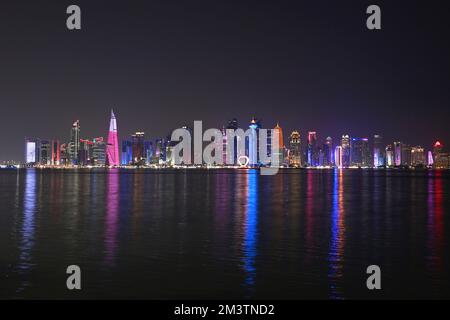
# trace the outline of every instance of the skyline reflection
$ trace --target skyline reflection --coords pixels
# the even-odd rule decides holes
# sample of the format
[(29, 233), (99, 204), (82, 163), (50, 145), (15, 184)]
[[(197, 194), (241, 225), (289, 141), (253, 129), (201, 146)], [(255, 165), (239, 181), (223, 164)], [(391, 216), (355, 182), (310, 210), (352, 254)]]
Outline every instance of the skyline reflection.
[(112, 172), (107, 175), (107, 191), (106, 206), (105, 235), (104, 239), (105, 247), (105, 260), (106, 264), (110, 267), (114, 267), (115, 263), (117, 247), (118, 216), (119, 214), (119, 188), (120, 190), (119, 181), (119, 176), (116, 172)]
[[(244, 170), (231, 174), (227, 172), (159, 172), (141, 173), (95, 171), (74, 173), (28, 170), (16, 175), (4, 175), (0, 177), (8, 186), (0, 196), (5, 209), (1, 218), (0, 230), (7, 240), (0, 242), (7, 276), (0, 291), (0, 298), (14, 297), (35, 298), (64, 298), (72, 293), (65, 291), (65, 266), (79, 263), (90, 278), (86, 284), (89, 288), (79, 296), (85, 298), (122, 298), (135, 297), (144, 299), (201, 298), (307, 299), (311, 298), (346, 299), (375, 297), (365, 286), (367, 265), (375, 264), (381, 266), (384, 286), (377, 298), (433, 298), (450, 297), (450, 275), (446, 272), (450, 261), (448, 211), (450, 204), (450, 174), (446, 172), (382, 172), (301, 170), (276, 177), (261, 177), (256, 170)], [(409, 285), (414, 277), (414, 286)]]
[(19, 247), (20, 252), (19, 257), (19, 261), (17, 267), (22, 279), (21, 285), (16, 292), (19, 293), (25, 289), (30, 284), (29, 273), (34, 265), (32, 251), (35, 244), (35, 230), (36, 226), (35, 221), (36, 209), (37, 205), (36, 200), (37, 195), (36, 176), (36, 170), (29, 170), (26, 174), (23, 201), (23, 209), (22, 226), (20, 232), (21, 237)]
[(333, 299), (343, 299), (343, 293), (342, 285), (343, 273), (345, 238), (344, 203), (344, 195), (343, 170), (336, 169), (334, 172), (333, 189), (333, 202), (331, 216), (331, 232), (330, 247), (328, 255), (329, 267), (329, 271), (328, 275), (330, 282), (329, 284), (330, 288), (330, 297)]
[[(443, 204), (443, 186), (442, 171), (436, 171), (428, 181), (428, 214), (427, 218), (428, 230), (428, 239), (427, 243), (428, 249), (427, 264), (431, 275), (440, 274), (444, 271), (443, 260), (444, 223), (443, 218), (444, 213)], [(432, 284), (434, 288), (439, 287), (439, 278), (432, 277)]]
[(245, 217), (244, 225), (243, 258), (243, 266), (246, 274), (245, 277), (245, 283), (247, 287), (252, 290), (255, 284), (256, 272), (255, 260), (257, 255), (257, 235), (258, 213), (258, 200), (259, 202), (258, 188), (259, 172), (252, 170), (247, 173), (245, 186), (246, 192)]

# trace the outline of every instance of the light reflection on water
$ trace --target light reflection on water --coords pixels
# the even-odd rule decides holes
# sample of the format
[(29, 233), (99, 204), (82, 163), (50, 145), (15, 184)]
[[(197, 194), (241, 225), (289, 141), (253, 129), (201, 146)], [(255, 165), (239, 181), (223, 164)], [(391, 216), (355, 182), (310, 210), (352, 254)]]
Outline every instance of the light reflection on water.
[[(427, 172), (327, 171), (305, 170), (282, 172), (276, 177), (262, 178), (257, 171), (177, 172), (85, 172), (69, 173), (29, 170), (14, 174), (0, 173), (0, 195), (1, 217), (0, 232), (11, 237), (0, 246), (4, 252), (2, 264), (8, 266), (8, 280), (0, 285), (0, 298), (17, 297), (70, 297), (59, 282), (64, 279), (64, 265), (80, 261), (92, 281), (90, 289), (83, 292), (85, 298), (117, 297), (158, 298), (304, 298), (313, 297), (339, 299), (356, 297), (371, 298), (371, 294), (365, 289), (366, 267), (371, 264), (381, 264), (385, 288), (379, 297), (431, 297), (450, 298), (450, 279), (448, 273), (450, 262), (448, 213), (450, 208), (449, 172)], [(416, 286), (410, 287), (411, 278), (415, 279)], [(48, 284), (54, 291), (44, 291)]]
[(255, 170), (251, 170), (246, 176), (246, 196), (247, 194), (245, 210), (244, 235), (243, 250), (244, 254), (243, 259), (243, 264), (246, 275), (245, 279), (245, 283), (248, 289), (252, 290), (255, 283), (256, 272), (255, 261), (257, 254), (257, 234), (258, 212), (258, 186), (259, 172)]
[(331, 236), (330, 247), (328, 256), (330, 269), (329, 271), (331, 298), (334, 299), (339, 299), (343, 298), (342, 286), (344, 255), (343, 255), (345, 243), (345, 226), (344, 217), (345, 213), (344, 208), (344, 195), (343, 172), (344, 171), (336, 169), (334, 174), (333, 193), (333, 201), (331, 219)]
[(113, 267), (115, 264), (115, 259), (117, 247), (117, 238), (116, 240), (118, 229), (119, 201), (119, 189), (120, 191), (119, 182), (119, 175), (115, 172), (111, 172), (107, 177), (107, 195), (106, 202), (105, 241), (105, 246), (106, 250), (105, 255), (105, 262), (109, 267)]
[(35, 227), (36, 229), (35, 219), (37, 203), (36, 199), (37, 195), (36, 176), (36, 172), (33, 170), (29, 170), (26, 175), (23, 200), (23, 213), (22, 226), (20, 230), (20, 239), (19, 248), (20, 252), (17, 265), (18, 272), (24, 278), (21, 284), (17, 289), (17, 293), (19, 293), (25, 289), (29, 284), (29, 274), (35, 263), (33, 260), (33, 254), (32, 250), (35, 242)]
[(442, 171), (436, 171), (434, 175), (428, 180), (428, 241), (427, 245), (428, 249), (427, 263), (431, 277), (435, 287), (437, 287), (440, 280), (440, 278), (435, 276), (441, 274), (445, 271), (443, 264), (444, 227), (443, 190), (443, 184)]

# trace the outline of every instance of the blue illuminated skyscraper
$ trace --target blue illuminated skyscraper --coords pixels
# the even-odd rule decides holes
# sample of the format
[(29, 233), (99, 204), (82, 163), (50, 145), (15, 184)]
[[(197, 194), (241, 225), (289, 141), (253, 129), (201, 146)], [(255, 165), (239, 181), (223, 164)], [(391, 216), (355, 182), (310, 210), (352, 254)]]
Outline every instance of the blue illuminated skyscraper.
[(323, 157), (322, 165), (325, 166), (332, 166), (334, 163), (334, 155), (333, 142), (331, 137), (327, 137), (322, 149)]
[(169, 144), (167, 139), (162, 138), (157, 138), (155, 142), (154, 156), (152, 162), (152, 163), (161, 164), (165, 163), (166, 161), (167, 150), (168, 144)]
[(259, 134), (259, 130), (261, 127), (260, 121), (255, 118), (253, 118), (250, 123), (249, 126), (251, 133), (246, 144), (247, 154), (247, 155), (249, 159), (249, 164), (252, 166), (258, 165), (259, 161), (258, 153), (259, 147), (259, 142), (258, 138)]
[(150, 141), (144, 141), (144, 148), (145, 164), (148, 165), (150, 164), (153, 157), (153, 143)]
[(121, 164), (124, 165), (129, 165), (131, 164), (133, 160), (132, 155), (132, 142), (128, 140), (123, 140), (122, 143), (122, 151)]

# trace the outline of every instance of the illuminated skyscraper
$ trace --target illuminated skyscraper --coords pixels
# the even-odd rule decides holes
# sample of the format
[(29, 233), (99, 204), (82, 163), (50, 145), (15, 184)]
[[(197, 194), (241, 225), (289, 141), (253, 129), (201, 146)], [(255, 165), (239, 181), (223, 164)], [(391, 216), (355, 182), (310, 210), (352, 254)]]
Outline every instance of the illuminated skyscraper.
[(315, 167), (319, 165), (319, 151), (317, 147), (317, 136), (316, 132), (311, 131), (309, 132), (308, 133), (308, 140), (307, 155), (308, 159), (307, 162), (309, 167)]
[(155, 142), (154, 160), (152, 160), (152, 163), (159, 164), (163, 164), (166, 162), (167, 156), (166, 158), (167, 153), (168, 141), (163, 138), (157, 138)]
[(434, 163), (434, 167), (440, 169), (450, 169), (450, 154), (448, 153), (441, 153)]
[(66, 166), (70, 164), (69, 148), (67, 144), (66, 143), (62, 143), (60, 147), (60, 164)]
[(39, 163), (40, 149), (40, 143), (39, 139), (34, 139), (26, 138), (25, 141), (25, 163), (28, 165), (34, 165)]
[(383, 146), (383, 139), (381, 135), (374, 135), (373, 156), (373, 165), (375, 168), (380, 167), (385, 165), (385, 149)]
[(150, 141), (144, 141), (144, 148), (145, 164), (150, 166), (153, 155), (153, 143)]
[(401, 166), (402, 164), (402, 143), (400, 142), (394, 142), (394, 165), (397, 166)]
[(333, 166), (334, 162), (334, 158), (333, 141), (331, 137), (327, 137), (322, 149), (323, 157), (322, 165), (325, 166)]
[(450, 167), (450, 154), (448, 153), (444, 153), (443, 150), (443, 144), (439, 141), (438, 141), (434, 144), (433, 151), (433, 158), (434, 156), (433, 166), (434, 168), (443, 169), (449, 169)]
[(100, 137), (93, 139), (91, 160), (91, 164), (95, 166), (105, 166), (106, 164), (106, 156), (107, 158), (106, 151), (107, 147), (103, 137)]
[(85, 139), (80, 139), (79, 161), (79, 164), (83, 166), (91, 165), (92, 149), (93, 142), (89, 140)]
[(289, 165), (295, 167), (300, 167), (301, 165), (301, 142), (300, 135), (298, 131), (293, 131), (290, 136), (290, 140), (289, 159)]
[(80, 124), (79, 120), (76, 120), (73, 124), (72, 126), (69, 145), (69, 149), (68, 152), (70, 161), (72, 165), (78, 165), (79, 163), (80, 139)]
[(122, 143), (122, 153), (121, 164), (124, 165), (128, 165), (132, 164), (133, 160), (132, 151), (132, 142), (128, 140), (123, 140)]
[(134, 165), (143, 165), (145, 161), (144, 150), (144, 139), (145, 133), (143, 132), (136, 132), (136, 133), (132, 135), (132, 161)]
[(411, 165), (415, 167), (420, 166), (425, 166), (425, 153), (424, 148), (421, 147), (421, 146), (411, 147)]
[(53, 140), (51, 146), (51, 163), (52, 165), (59, 166), (60, 164), (60, 142), (57, 140)]
[(433, 156), (435, 161), (438, 156), (439, 158), (440, 153), (442, 153), (443, 148), (443, 144), (439, 141), (436, 141), (434, 145), (433, 146)]
[(107, 149), (106, 153), (107, 157), (106, 161), (108, 166), (120, 166), (119, 149), (118, 135), (117, 126), (117, 122), (113, 110), (111, 110), (111, 114), (110, 125), (109, 129), (107, 145)]
[(335, 166), (339, 168), (342, 168), (343, 166), (343, 155), (342, 150), (343, 150), (342, 146), (336, 146), (334, 153), (334, 158)]
[(353, 166), (364, 167), (369, 167), (371, 166), (370, 155), (369, 143), (367, 138), (352, 138), (351, 143), (351, 165)]
[(388, 145), (385, 149), (386, 157), (386, 166), (389, 167), (393, 167), (395, 164), (394, 153), (392, 145)]
[[(274, 156), (278, 158), (278, 165), (283, 165), (284, 161), (284, 148), (283, 131), (279, 124), (277, 123), (274, 129), (274, 135), (276, 131), (277, 133), (278, 131), (278, 147), (276, 151), (275, 152)], [(268, 151), (270, 150), (271, 153), (271, 145), (270, 148)]]
[(430, 168), (431, 167), (434, 165), (434, 160), (432, 151), (428, 151), (428, 155), (427, 164)]
[(40, 155), (39, 157), (40, 161), (39, 161), (41, 165), (50, 165), (51, 163), (51, 142), (48, 140), (41, 140), (40, 143)]
[(258, 138), (259, 134), (259, 130), (261, 127), (260, 121), (253, 117), (249, 125), (251, 132), (251, 133), (248, 139), (248, 143), (246, 143), (247, 148), (247, 155), (249, 159), (249, 164), (252, 166), (258, 165), (259, 161), (258, 151), (259, 149), (259, 140)]
[(350, 137), (347, 133), (347, 135), (343, 135), (341, 140), (342, 154), (342, 161), (341, 166), (344, 167), (349, 167), (351, 162), (350, 157), (351, 159), (351, 148)]
[(402, 154), (401, 158), (402, 166), (411, 166), (412, 161), (412, 157), (411, 152), (412, 154), (412, 149), (410, 145), (404, 144), (402, 144)]
[(227, 127), (223, 126), (221, 131), (222, 133), (222, 161), (223, 165), (232, 164), (227, 162), (227, 151), (228, 143), (226, 133), (226, 128)]

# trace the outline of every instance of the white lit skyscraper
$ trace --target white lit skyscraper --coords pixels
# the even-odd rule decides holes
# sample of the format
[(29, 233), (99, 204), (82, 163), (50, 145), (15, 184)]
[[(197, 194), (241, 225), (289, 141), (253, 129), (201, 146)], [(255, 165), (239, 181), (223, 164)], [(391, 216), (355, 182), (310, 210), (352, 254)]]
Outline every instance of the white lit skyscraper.
[(334, 158), (335, 166), (339, 168), (342, 168), (343, 166), (343, 155), (342, 150), (343, 150), (342, 146), (336, 146), (334, 153)]
[(342, 159), (341, 166), (344, 167), (349, 167), (351, 162), (351, 146), (350, 137), (347, 133), (346, 135), (343, 135), (341, 140), (342, 154)]
[(380, 167), (385, 165), (385, 159), (383, 143), (383, 139), (381, 135), (376, 134), (374, 135), (373, 156), (373, 165), (375, 168)]
[(69, 148), (69, 158), (72, 165), (77, 165), (79, 164), (80, 144), (80, 124), (79, 120), (76, 120), (73, 124), (72, 126), (70, 139)]
[(402, 164), (402, 143), (400, 142), (394, 142), (394, 165), (397, 166), (401, 166)]

